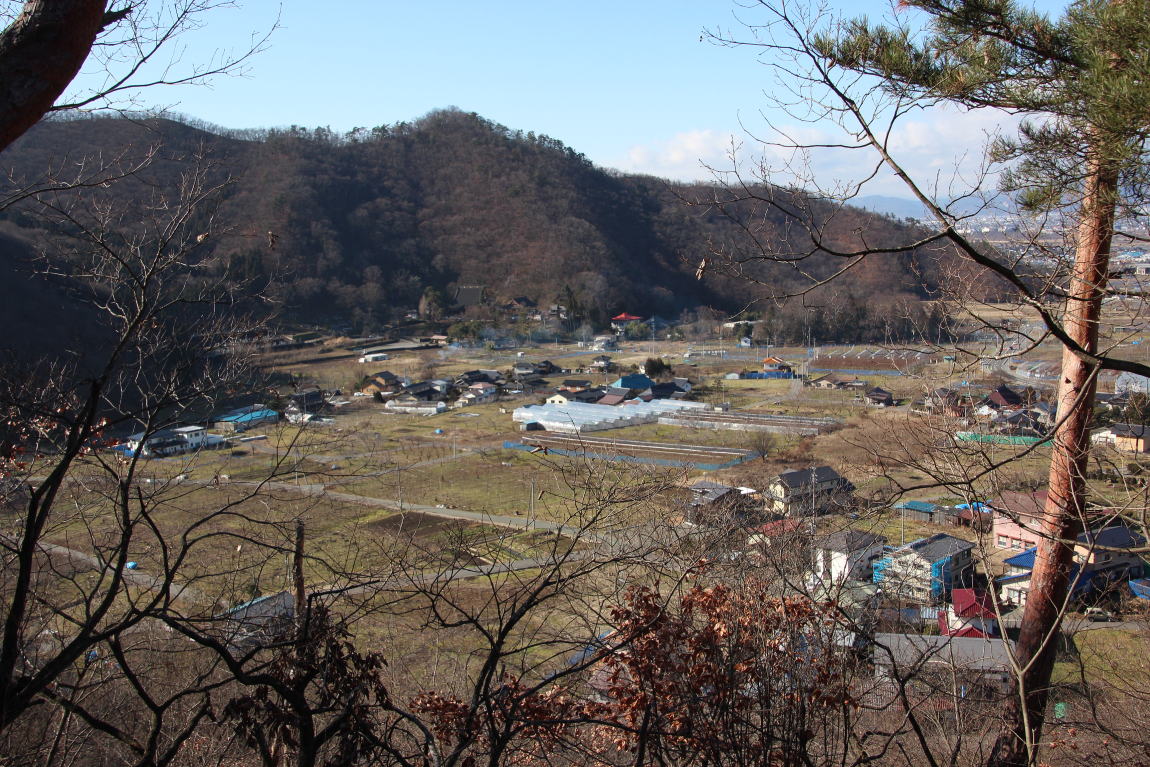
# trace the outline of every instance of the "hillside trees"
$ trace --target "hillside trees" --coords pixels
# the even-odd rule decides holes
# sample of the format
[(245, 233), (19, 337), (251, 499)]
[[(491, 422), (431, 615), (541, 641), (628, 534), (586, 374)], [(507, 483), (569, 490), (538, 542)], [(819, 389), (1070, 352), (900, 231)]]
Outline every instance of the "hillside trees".
[[(5, 155), (18, 176), (34, 180), (54, 157), (100, 152), (104, 157), (131, 157), (162, 139), (164, 146), (150, 162), (153, 183), (171, 187), (178, 177), (178, 158), (203, 144), (235, 166), (237, 179), (218, 215), (239, 237), (213, 243), (222, 268), (264, 292), (298, 317), (321, 320), (370, 316), (379, 324), (414, 308), (428, 286), (453, 296), (453, 286), (482, 284), (495, 300), (526, 296), (537, 302), (569, 305), (568, 321), (599, 326), (623, 309), (643, 315), (673, 316), (702, 304), (730, 314), (764, 293), (761, 287), (709, 271), (702, 282), (693, 279), (698, 256), (711, 240), (736, 241), (732, 221), (720, 215), (698, 216), (683, 207), (669, 183), (651, 178), (616, 175), (593, 167), (572, 153), (469, 114), (449, 111), (367, 134), (338, 136), (299, 129), (270, 130), (258, 135), (206, 130), (161, 119), (116, 120), (105, 117), (40, 125)], [(940, 270), (932, 254), (925, 252), (861, 274), (851, 291), (870, 314), (859, 335), (875, 340), (898, 314), (886, 306), (913, 305), (935, 288)], [(827, 235), (846, 240), (858, 226), (875, 230), (871, 237), (893, 242), (904, 226), (859, 211), (830, 220)], [(836, 304), (830, 291), (805, 305), (794, 301), (777, 314), (782, 322), (826, 312)], [(796, 288), (800, 277), (790, 267), (774, 265), (760, 275), (774, 286)], [(775, 231), (786, 231), (787, 218), (781, 213), (769, 218)], [(683, 193), (714, 196), (714, 190), (694, 186)], [(832, 261), (820, 255), (817, 271), (827, 272)], [(849, 329), (845, 323), (831, 323), (831, 332)]]
[[(1043, 531), (1017, 655), (1016, 694), (1006, 704), (1003, 730), (988, 764), (1017, 765), (1033, 763), (1045, 713), (1056, 633), (1067, 602), (1072, 540), (1082, 531), (1087, 510), (1085, 466), (1089, 448), (1088, 429), (1098, 372), (1108, 369), (1150, 374), (1146, 365), (1125, 359), (1117, 351), (1121, 339), (1100, 343), (1102, 299), (1113, 296), (1137, 313), (1142, 309), (1139, 291), (1108, 285), (1110, 248), (1116, 232), (1140, 240), (1140, 232), (1119, 229), (1124, 218), (1143, 209), (1149, 95), (1150, 19), (1146, 3), (1086, 1), (1072, 4), (1061, 18), (1051, 19), (1006, 0), (911, 0), (899, 6), (918, 9), (924, 15), (877, 26), (865, 19), (828, 23), (787, 2), (760, 2), (767, 23), (753, 27), (748, 41), (717, 35), (720, 42), (762, 46), (782, 88), (776, 102), (801, 119), (838, 123), (847, 137), (837, 148), (860, 148), (875, 152), (869, 176), (891, 172), (928, 208), (937, 223), (933, 231), (901, 245), (942, 245), (956, 250), (968, 266), (989, 274), (1041, 319), (1042, 334), (1017, 339), (1028, 347), (1050, 337), (1064, 347)], [(967, 109), (999, 109), (1025, 118), (1016, 137), (998, 137), (991, 146), (987, 162), (998, 165), (1001, 189), (1037, 216), (1034, 226), (1066, 219), (1070, 233), (1065, 256), (1036, 234), (1027, 240), (1023, 257), (1002, 255), (960, 233), (961, 215), (942, 201), (926, 180), (913, 178), (899, 162), (891, 140), (900, 121), (919, 108), (941, 104)], [(780, 261), (801, 266), (815, 250), (832, 253), (839, 264), (834, 273), (808, 273), (804, 294), (834, 278), (857, 274), (891, 251), (861, 238), (851, 245), (825, 237), (826, 215), (785, 195), (764, 195), (744, 184), (720, 208), (758, 202), (767, 208), (805, 214), (806, 230), (781, 248), (764, 236), (743, 252), (720, 252), (718, 262), (740, 276), (753, 278), (754, 263)], [(964, 278), (943, 286), (951, 300), (962, 301)], [(1036, 268), (1031, 258), (1055, 259), (1055, 269)], [(862, 184), (848, 184), (839, 196), (851, 197)], [(782, 148), (810, 149), (783, 137)], [(1012, 331), (994, 328), (1004, 340)]]
[[(42, 303), (34, 314), (47, 332), (23, 339), (7, 337), (0, 359), (0, 473), (3, 477), (3, 517), (0, 523), (0, 734), (6, 759), (19, 763), (71, 763), (118, 743), (133, 762), (169, 764), (211, 711), (203, 696), (205, 676), (174, 689), (158, 678), (180, 666), (183, 654), (154, 653), (163, 620), (215, 614), (219, 597), (232, 601), (273, 554), (282, 555), (291, 514), (252, 515), (253, 487), (204, 503), (202, 483), (183, 484), (187, 475), (145, 472), (139, 453), (97, 450), (135, 430), (144, 442), (171, 426), (199, 416), (252, 383), (250, 360), (241, 350), (266, 313), (239, 284), (222, 277), (205, 244), (224, 234), (216, 214), (231, 177), (205, 156), (191, 152), (179, 158), (167, 189), (141, 181), (140, 174), (160, 157), (153, 146), (130, 158), (78, 163), (79, 176), (60, 175), (60, 160), (72, 147), (38, 167), (24, 168), (22, 186), (6, 186), (0, 207), (39, 235), (5, 251), (9, 268), (32, 270), (25, 283), (62, 304)], [(5, 148), (47, 112), (120, 103), (139, 87), (192, 81), (230, 70), (248, 54), (199, 68), (151, 70), (176, 38), (221, 4), (203, 0), (165, 3), (41, 2), (29, 0), (0, 35), (0, 149)], [(228, 587), (205, 552), (221, 539), (217, 523), (247, 517), (248, 561), (226, 568)], [(99, 84), (76, 89), (66, 104), (59, 99), (87, 58), (99, 65)], [(67, 344), (52, 344), (60, 328), (83, 327)], [(76, 733), (104, 736), (100, 742), (77, 742)], [(138, 204), (129, 210), (120, 195), (125, 188)]]
[[(201, 526), (234, 513), (236, 506), (226, 502), (178, 533), (170, 526), (183, 509), (197, 507), (196, 491), (167, 476), (143, 478), (139, 454), (95, 452), (110, 434), (139, 429), (143, 440), (219, 400), (249, 380), (248, 360), (242, 355), (213, 355), (212, 349), (232, 347), (254, 327), (240, 313), (234, 286), (212, 279), (197, 254), (198, 240), (214, 234), (210, 209), (222, 183), (205, 165), (189, 170), (181, 199), (158, 200), (150, 218), (129, 222), (99, 203), (99, 192), (84, 197), (74, 192), (38, 196), (39, 214), (72, 236), (72, 247), (67, 252), (46, 254), (46, 268), (69, 276), (73, 300), (89, 303), (100, 331), (91, 349), (47, 351), (36, 366), (5, 355), (0, 400), (5, 416), (3, 467), (6, 511), (0, 536), (3, 561), (3, 644), (0, 650), (0, 732), (14, 754), (36, 743), (19, 744), (28, 718), (37, 719), (49, 701), (83, 719), (93, 698), (94, 681), (75, 674), (84, 661), (134, 645), (152, 618), (202, 600), (212, 604), (199, 580), (206, 573), (190, 565), (215, 535)], [(128, 569), (128, 560), (144, 560), (148, 575), (137, 575)], [(156, 727), (170, 726), (165, 705), (157, 711)], [(242, 507), (244, 493), (231, 500)]]

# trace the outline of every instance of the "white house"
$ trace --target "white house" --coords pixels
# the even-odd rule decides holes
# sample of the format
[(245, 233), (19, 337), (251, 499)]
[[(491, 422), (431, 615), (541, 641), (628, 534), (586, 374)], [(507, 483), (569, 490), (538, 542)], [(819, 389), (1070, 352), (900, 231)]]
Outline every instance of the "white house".
[(886, 554), (874, 563), (874, 581), (883, 586), (885, 594), (926, 604), (945, 602), (953, 589), (966, 585), (973, 573), (973, 551), (975, 543), (940, 533), (904, 545)]
[(939, 611), (939, 623), (940, 635), (945, 636), (974, 637), (990, 637), (999, 635), (997, 616), (992, 598), (988, 593), (969, 588), (952, 590), (951, 601), (944, 612)]
[(872, 580), (874, 563), (882, 557), (886, 539), (881, 536), (857, 530), (847, 529), (816, 539), (812, 545), (812, 563), (811, 582), (827, 585), (842, 584), (849, 580)]
[(456, 407), (463, 407), (486, 403), (494, 400), (498, 393), (498, 387), (492, 383), (484, 382), (479, 382), (469, 385), (456, 402)]

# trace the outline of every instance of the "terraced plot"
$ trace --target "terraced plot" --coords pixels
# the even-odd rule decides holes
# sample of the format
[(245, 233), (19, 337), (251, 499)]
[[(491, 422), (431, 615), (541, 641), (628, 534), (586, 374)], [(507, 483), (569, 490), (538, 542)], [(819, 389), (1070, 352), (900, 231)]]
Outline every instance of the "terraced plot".
[(804, 436), (817, 435), (841, 424), (837, 419), (747, 411), (738, 412), (693, 412), (671, 413), (660, 417), (659, 424), (722, 430), (753, 431)]
[(504, 446), (509, 448), (597, 459), (714, 470), (731, 467), (759, 457), (758, 453), (745, 449), (675, 443), (663, 443), (582, 436), (572, 436), (548, 433), (525, 437), (519, 442), (507, 442)]

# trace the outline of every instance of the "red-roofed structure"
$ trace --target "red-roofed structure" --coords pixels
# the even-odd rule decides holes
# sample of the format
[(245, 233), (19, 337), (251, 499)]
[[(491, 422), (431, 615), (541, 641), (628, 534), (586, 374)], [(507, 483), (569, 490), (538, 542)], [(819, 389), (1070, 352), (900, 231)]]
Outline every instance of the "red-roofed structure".
[(952, 603), (946, 612), (940, 612), (938, 617), (940, 633), (944, 636), (975, 637), (992, 637), (998, 634), (997, 618), (992, 599), (987, 592), (979, 592), (974, 589), (953, 589), (951, 596)]
[(629, 313), (624, 312), (610, 319), (613, 322), (625, 322), (638, 321), (642, 319), (641, 317), (629, 314)]
[(996, 616), (992, 600), (987, 592), (979, 592), (974, 589), (954, 589), (952, 593), (952, 605), (957, 616), (966, 618), (968, 617), (995, 618)]
[(781, 541), (788, 543), (793, 541), (801, 529), (805, 532), (809, 526), (805, 520), (794, 518), (788, 518), (771, 521), (753, 528), (747, 540), (748, 549), (757, 550), (766, 549), (776, 545)]

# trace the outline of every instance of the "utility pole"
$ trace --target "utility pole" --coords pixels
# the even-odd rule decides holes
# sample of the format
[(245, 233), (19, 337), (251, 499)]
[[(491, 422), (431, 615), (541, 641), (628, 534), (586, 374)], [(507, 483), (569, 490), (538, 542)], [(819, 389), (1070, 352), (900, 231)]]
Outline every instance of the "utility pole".
[(295, 531), (295, 541), (292, 565), (294, 604), (294, 616), (297, 640), (301, 641), (305, 639), (307, 620), (306, 612), (307, 602), (303, 570), (304, 542), (304, 525), (303, 521), (297, 521)]

